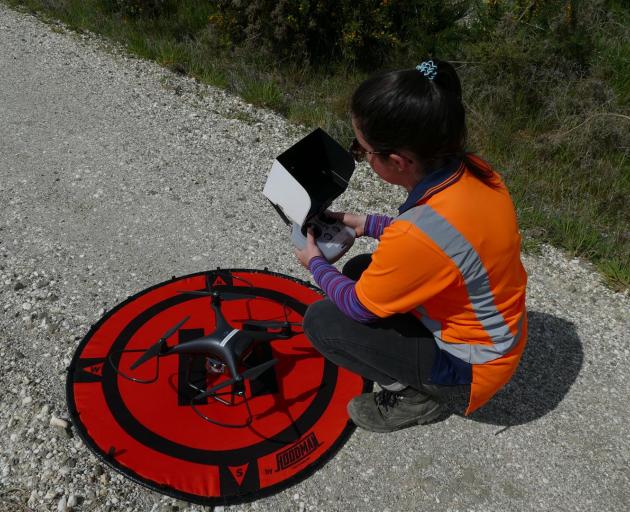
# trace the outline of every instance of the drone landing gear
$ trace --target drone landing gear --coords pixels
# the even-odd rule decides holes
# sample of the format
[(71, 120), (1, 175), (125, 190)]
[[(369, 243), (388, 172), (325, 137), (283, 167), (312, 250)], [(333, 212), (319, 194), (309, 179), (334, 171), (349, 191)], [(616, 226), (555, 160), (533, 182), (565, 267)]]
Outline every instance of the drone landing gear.
[[(207, 388), (207, 376), (230, 373), (228, 367), (223, 361), (205, 355), (204, 371), (200, 381), (194, 381), (192, 374), (199, 365), (199, 359), (187, 354), (180, 355), (188, 358), (184, 381), (191, 392), (185, 393), (183, 397), (187, 403), (198, 416), (209, 423), (223, 427), (234, 428), (243, 428), (248, 426), (252, 423), (253, 419), (246, 390), (245, 379), (249, 379), (252, 395), (258, 394), (255, 390), (258, 378), (263, 382), (267, 370), (277, 363), (277, 359), (270, 359), (264, 348), (269, 348), (264, 344), (251, 352), (243, 360), (252, 365), (241, 374), (242, 378), (238, 379), (232, 378), (221, 382), (211, 388)], [(107, 360), (115, 373), (126, 380), (139, 384), (152, 384), (158, 380), (161, 356), (156, 357), (155, 369), (151, 376), (147, 378), (134, 377), (120, 369), (116, 361), (121, 359), (124, 354), (143, 353), (147, 349), (126, 349), (119, 351), (115, 351), (109, 354)], [(199, 407), (207, 405), (208, 397), (226, 407), (245, 407), (246, 419), (242, 421), (231, 423), (214, 419), (201, 411)], [(258, 363), (261, 356), (266, 358), (263, 363)], [(252, 355), (258, 351), (258, 357)], [(230, 390), (224, 391), (230, 385)]]
[[(264, 375), (277, 363), (277, 359), (270, 359), (271, 352), (267, 345), (255, 347), (260, 350), (252, 350), (242, 360), (251, 366), (236, 377), (225, 380), (210, 388), (203, 389), (192, 381), (188, 381), (189, 387), (200, 393), (190, 399), (190, 405), (196, 414), (206, 421), (219, 426), (233, 428), (241, 428), (249, 426), (254, 419), (248, 401), (258, 394), (256, 387), (266, 380)], [(238, 407), (244, 405), (246, 413), (246, 420), (230, 423), (216, 420), (203, 413), (199, 407), (206, 404), (208, 397), (227, 407)], [(210, 357), (206, 357), (206, 368), (210, 368), (214, 373), (226, 373), (227, 365)], [(249, 394), (246, 390), (245, 381), (249, 382)], [(256, 356), (265, 358), (264, 362), (260, 363)], [(232, 388), (228, 391), (222, 391), (228, 387)], [(261, 350), (264, 346), (270, 351)], [(225, 416), (225, 411), (222, 411), (221, 416)]]
[(146, 351), (146, 349), (126, 349), (124, 350), (110, 352), (107, 357), (107, 361), (115, 373), (125, 379), (138, 384), (150, 384), (156, 382), (159, 376), (160, 360), (159, 356), (156, 359), (156, 364), (154, 373), (151, 377), (144, 379), (131, 376), (119, 369), (118, 364), (114, 361), (122, 359), (124, 354), (133, 353), (142, 353)]
[[(231, 407), (239, 407), (244, 405), (246, 412), (246, 419), (242, 422), (228, 423), (219, 421), (211, 418), (205, 414), (199, 409), (199, 405), (196, 398), (193, 398), (190, 403), (192, 410), (201, 418), (209, 423), (223, 427), (232, 428), (244, 428), (249, 426), (253, 420), (253, 416), (249, 404), (249, 400), (246, 395), (244, 382), (242, 380), (232, 384), (232, 390), (227, 392), (219, 392), (209, 393), (205, 392), (206, 396), (215, 400), (224, 406)], [(229, 396), (227, 400), (222, 396)]]

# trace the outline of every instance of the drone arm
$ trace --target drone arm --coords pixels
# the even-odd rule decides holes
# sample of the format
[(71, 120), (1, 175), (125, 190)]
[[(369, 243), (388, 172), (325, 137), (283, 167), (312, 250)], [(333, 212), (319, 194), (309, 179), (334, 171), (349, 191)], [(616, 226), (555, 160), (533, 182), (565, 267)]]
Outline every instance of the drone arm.
[(243, 332), (247, 334), (252, 340), (257, 341), (266, 342), (276, 340), (274, 339), (284, 338), (283, 333), (276, 333), (264, 331), (254, 331), (244, 330)]
[(228, 331), (232, 330), (232, 328), (225, 318), (221, 310), (221, 300), (218, 295), (213, 295), (212, 300), (211, 306), (214, 312), (215, 316), (215, 322), (216, 326), (215, 331)]
[(288, 339), (299, 334), (302, 334), (302, 331), (297, 332), (291, 330), (290, 326), (283, 326), (280, 330), (276, 331), (260, 330), (259, 328), (249, 329), (247, 323), (243, 323), (243, 332), (256, 341), (272, 341), (276, 339)]

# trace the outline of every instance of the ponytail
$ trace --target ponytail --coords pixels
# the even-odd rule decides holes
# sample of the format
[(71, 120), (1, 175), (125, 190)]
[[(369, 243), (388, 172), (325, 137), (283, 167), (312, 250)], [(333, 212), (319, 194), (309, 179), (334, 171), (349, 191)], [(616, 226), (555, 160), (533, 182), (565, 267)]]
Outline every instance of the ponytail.
[(498, 180), (496, 174), (488, 163), (473, 153), (464, 153), (462, 159), (468, 171), (485, 184), (493, 188), (500, 186), (500, 180)]
[(404, 149), (412, 152), (428, 170), (434, 162), (455, 157), (463, 160), (470, 172), (485, 183), (491, 186), (495, 183), (493, 170), (481, 159), (465, 151), (467, 135), (461, 84), (454, 67), (446, 61), (434, 59), (421, 63), (417, 68), (383, 73), (370, 77), (357, 88), (351, 99), (351, 113), (356, 124), (369, 144), (378, 152), (391, 153)]

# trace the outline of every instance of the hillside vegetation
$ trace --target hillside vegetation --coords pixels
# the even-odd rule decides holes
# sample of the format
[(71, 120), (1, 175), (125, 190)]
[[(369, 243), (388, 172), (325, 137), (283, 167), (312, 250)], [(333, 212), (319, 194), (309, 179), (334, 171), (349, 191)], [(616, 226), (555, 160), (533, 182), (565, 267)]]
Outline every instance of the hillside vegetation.
[(345, 144), (351, 137), (347, 104), (354, 87), (368, 75), (382, 69), (414, 66), (429, 55), (453, 61), (462, 79), (470, 133), (470, 148), (489, 160), (503, 174), (513, 195), (527, 244), (532, 249), (540, 242), (549, 242), (596, 264), (614, 287), (628, 288), (630, 279), (630, 5), (622, 0), (274, 0), (3, 0), (62, 21), (73, 29), (97, 32), (126, 45), (131, 52), (240, 95), (249, 102), (277, 110), (298, 124), (321, 126)]

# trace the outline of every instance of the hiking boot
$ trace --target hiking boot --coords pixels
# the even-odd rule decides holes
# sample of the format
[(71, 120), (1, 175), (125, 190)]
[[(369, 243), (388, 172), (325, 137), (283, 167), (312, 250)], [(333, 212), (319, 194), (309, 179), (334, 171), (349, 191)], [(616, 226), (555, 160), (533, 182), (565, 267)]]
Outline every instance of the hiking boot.
[(415, 425), (428, 423), (438, 417), (443, 409), (441, 405), (435, 398), (407, 386), (404, 390), (394, 392), (384, 389), (375, 393), (367, 393), (357, 396), (348, 403), (347, 411), (350, 417), (357, 426), (370, 431), (383, 433), (390, 432)]

